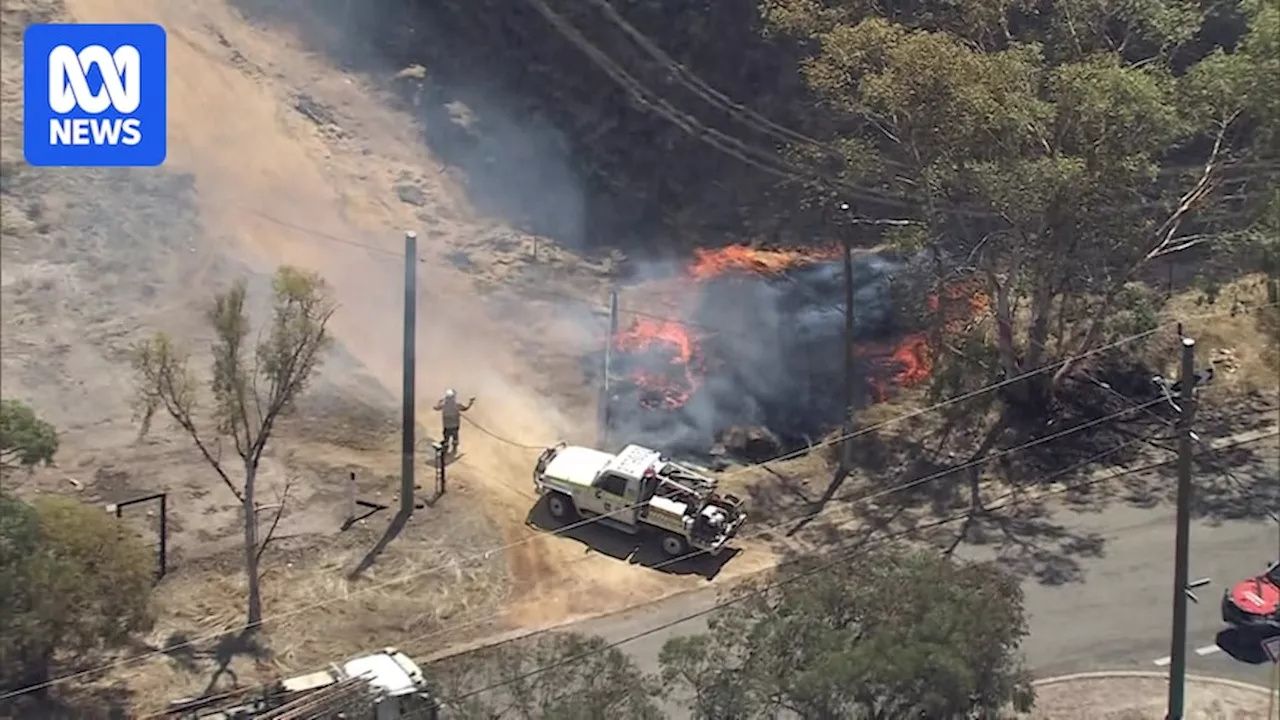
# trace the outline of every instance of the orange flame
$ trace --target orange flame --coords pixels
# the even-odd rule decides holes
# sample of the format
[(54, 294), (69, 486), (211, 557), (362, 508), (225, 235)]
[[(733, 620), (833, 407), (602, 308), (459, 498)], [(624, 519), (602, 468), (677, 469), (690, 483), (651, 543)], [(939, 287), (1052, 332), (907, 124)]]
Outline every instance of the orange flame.
[(628, 330), (619, 333), (614, 340), (615, 347), (621, 351), (634, 354), (643, 353), (658, 354), (653, 364), (658, 364), (658, 360), (667, 360), (660, 372), (634, 372), (632, 379), (646, 393), (640, 404), (649, 407), (663, 407), (674, 409), (683, 406), (702, 381), (702, 363), (696, 336), (687, 326), (678, 322), (637, 317)]
[(745, 271), (769, 275), (779, 274), (790, 268), (839, 255), (836, 251), (831, 249), (779, 250), (758, 249), (742, 244), (737, 244), (715, 249), (694, 249), (694, 261), (688, 270), (693, 279), (702, 280), (731, 271)]
[[(934, 350), (930, 347), (927, 332), (915, 332), (901, 339), (892, 348), (870, 345), (862, 345), (853, 349), (855, 354), (868, 358), (873, 368), (873, 374), (869, 381), (874, 399), (878, 402), (888, 399), (890, 385), (902, 388), (914, 387), (927, 380), (932, 373), (935, 360)], [(977, 280), (971, 280), (945, 286), (927, 298), (926, 305), (930, 313), (941, 318), (943, 335), (954, 336), (964, 333), (976, 316), (984, 314), (989, 308), (989, 298)]]
[[(623, 352), (652, 354), (648, 365), (661, 367), (658, 371), (635, 371), (630, 379), (645, 392), (641, 402), (644, 407), (675, 409), (684, 405), (701, 384), (705, 370), (697, 333), (681, 322), (639, 317), (613, 340), (615, 348)], [(777, 275), (789, 269), (840, 256), (838, 247), (779, 250), (754, 248), (743, 243), (715, 249), (696, 249), (688, 273), (697, 282), (729, 272), (746, 272), (763, 275)], [(934, 369), (935, 355), (927, 332), (916, 332), (900, 339), (893, 346), (865, 343), (851, 349), (857, 355), (866, 359), (871, 366), (870, 387), (875, 401), (887, 400), (891, 387), (908, 388), (926, 382)], [(964, 333), (976, 317), (988, 312), (990, 300), (977, 279), (946, 285), (927, 297), (926, 304), (929, 313), (940, 322), (942, 334), (953, 336)]]

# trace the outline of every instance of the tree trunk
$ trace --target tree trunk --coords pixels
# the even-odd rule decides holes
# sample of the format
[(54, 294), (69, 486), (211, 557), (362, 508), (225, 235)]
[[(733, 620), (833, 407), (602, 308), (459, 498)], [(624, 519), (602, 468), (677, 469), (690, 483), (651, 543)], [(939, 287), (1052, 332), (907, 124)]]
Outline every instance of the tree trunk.
[(256, 630), (261, 623), (262, 617), (260, 586), (260, 577), (258, 569), (258, 524), (255, 501), (256, 464), (246, 460), (243, 502), (245, 569), (248, 588), (247, 626), (250, 631)]
[(970, 511), (976, 514), (984, 511), (980, 493), (980, 483), (985, 462), (981, 462), (994, 446), (1006, 427), (1006, 415), (1002, 412), (994, 425), (972, 455), (965, 464), (973, 463), (968, 469), (969, 477)]

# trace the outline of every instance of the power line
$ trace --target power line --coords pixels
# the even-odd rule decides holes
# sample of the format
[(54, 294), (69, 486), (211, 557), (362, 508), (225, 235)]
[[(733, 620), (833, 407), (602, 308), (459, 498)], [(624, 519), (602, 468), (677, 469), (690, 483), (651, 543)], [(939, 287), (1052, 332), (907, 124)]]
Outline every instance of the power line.
[[(534, 676), (553, 669), (581, 661), (593, 655), (613, 649), (633, 641), (709, 614), (803, 578), (823, 572), (853, 557), (847, 551), (855, 551), (872, 544), (873, 539), (860, 539), (850, 547), (835, 549), (838, 556), (834, 559), (785, 578), (766, 584), (750, 592), (718, 602), (708, 608), (691, 613), (633, 634), (593, 650), (533, 669), (520, 675), (450, 698), (442, 699), (445, 704), (464, 700)], [(880, 538), (876, 544), (881, 544), (898, 538), (963, 520), (971, 516), (974, 510), (969, 510), (949, 517), (937, 520)], [(1086, 481), (1048, 490), (1042, 496), (1062, 493), (1168, 463), (1166, 462), (1138, 470), (1128, 470), (1101, 478), (1092, 478)], [(1022, 500), (1012, 491), (1005, 495), (1009, 502), (993, 507), (983, 508), (988, 512), (1019, 504)], [(810, 559), (806, 557), (788, 561), (794, 563)], [(825, 554), (832, 549), (824, 549)], [(1055, 477), (1063, 473), (1048, 476)], [(1106, 453), (1117, 451), (1113, 449)]]
[[(851, 183), (788, 162), (773, 152), (759, 149), (700, 122), (645, 86), (591, 42), (575, 27), (548, 6), (544, 0), (525, 0), (528, 4), (546, 19), (558, 33), (585, 54), (612, 79), (631, 94), (635, 100), (691, 135), (736, 158), (781, 178), (800, 181), (818, 179), (845, 192), (851, 198), (909, 209), (915, 206), (905, 199)], [(945, 208), (954, 214), (973, 217), (999, 218), (998, 213), (968, 208), (948, 203)]]
[[(1141, 411), (1169, 429), (1176, 430), (1176, 421), (1159, 415), (1148, 404), (1137, 408), (1137, 401), (1084, 369), (1077, 368), (1077, 372), (1093, 384), (1113, 395), (1128, 404), (1136, 407), (1132, 408)], [(1210, 459), (1208, 461), (1212, 469), (1244, 492), (1249, 492), (1248, 485), (1241, 480), (1223, 463)], [(1211, 447), (1211, 444), (1193, 431), (1190, 434), (1191, 439), (1204, 447)], [(1150, 439), (1145, 439), (1148, 445), (1167, 452), (1177, 452), (1171, 448), (1160, 444)], [(1275, 510), (1268, 508), (1266, 512), (1270, 519), (1280, 524), (1280, 514)], [(1048, 350), (1044, 343), (1036, 343), (1043, 350)]]
[[(677, 108), (659, 94), (649, 89), (591, 42), (575, 27), (547, 5), (544, 0), (525, 0), (563, 37), (585, 54), (639, 103), (693, 136), (728, 154), (769, 173), (791, 180), (817, 179), (845, 192), (852, 198), (910, 209), (917, 207), (905, 198), (846, 181), (787, 161), (771, 151), (762, 150), (706, 125)], [(771, 135), (784, 137), (839, 156), (832, 148), (800, 133), (773, 122), (713, 88), (675, 61), (651, 40), (629, 23), (605, 0), (590, 0), (616, 25), (652, 57), (665, 65), (681, 83), (705, 101), (756, 128)], [(932, 205), (956, 216), (1005, 220), (1001, 213), (942, 201)], [(1242, 164), (1238, 167), (1275, 168), (1267, 163)], [(1154, 202), (1133, 204), (1130, 209), (1150, 207)], [(1203, 164), (1193, 164), (1185, 167), (1203, 170)], [(902, 164), (882, 158), (890, 167)], [(1169, 166), (1161, 171), (1176, 171), (1179, 166)]]
[[(1101, 353), (1147, 337), (1175, 323), (1168, 323), (1041, 367), (908, 413), (852, 432), (837, 435), (813, 446), (784, 454), (769, 460), (737, 468), (720, 475), (730, 477), (757, 467), (788, 460), (808, 454), (814, 450), (866, 434), (982, 395), (1053, 370), (1062, 365)], [(261, 625), (349, 600), (353, 597), (371, 591), (395, 586), (421, 576), (447, 569), (456, 563), (481, 559), (496, 552), (503, 552), (539, 539), (542, 535), (535, 536), (489, 549), (443, 565), (414, 572), (350, 592), (346, 596), (316, 602), (265, 618), (261, 621)], [(202, 642), (213, 640), (247, 629), (248, 625), (241, 625), (114, 661), (11, 691), (0, 696), (0, 701), (150, 657), (161, 655)], [(551, 535), (558, 535), (611, 516), (635, 509), (638, 505), (628, 506), (557, 529)]]
[[(969, 468), (1077, 433), (1130, 412), (1126, 409), (1108, 416), (1085, 422), (1042, 438), (1038, 438), (984, 457), (884, 489), (868, 493), (849, 501), (849, 505), (863, 504), (891, 494), (911, 489)], [(740, 540), (768, 534), (786, 525), (801, 522), (818, 516), (824, 510), (818, 510), (800, 517), (793, 517), (755, 528), (752, 533), (742, 536)], [(444, 628), (439, 628), (420, 636), (396, 642), (400, 647), (406, 642), (412, 643), (483, 622), (501, 616), (501, 612)], [(1068, 473), (1139, 442), (1137, 438), (1093, 456), (1048, 478)], [(694, 550), (656, 564), (655, 569), (691, 559), (707, 552), (704, 550)], [(580, 526), (587, 523), (579, 522), (574, 526)], [(1152, 404), (1164, 401), (1155, 399)], [(559, 534), (553, 531), (547, 534)]]
[[(970, 461), (939, 472), (882, 490), (864, 494), (848, 501), (849, 505), (864, 503), (891, 494), (916, 487), (927, 482), (933, 481), (995, 458), (1019, 452), (1035, 445), (1086, 429), (1097, 423), (1089, 423), (1051, 437), (1028, 442), (992, 455), (981, 460)], [(809, 521), (823, 513), (826, 509), (820, 509), (798, 516), (794, 516), (772, 523), (753, 526), (752, 531), (735, 539), (741, 541), (768, 535), (788, 525)], [(500, 617), (504, 613), (499, 612), (458, 625), (434, 630), (426, 634), (411, 638), (409, 642), (420, 641)], [(1143, 441), (1136, 438), (1091, 457), (1058, 473), (1065, 474)], [(659, 569), (706, 554), (706, 550), (695, 550), (654, 564), (649, 569)], [(618, 612), (624, 612), (640, 605), (635, 605)]]
[(837, 150), (805, 134), (773, 121), (744, 104), (739, 103), (707, 83), (668, 54), (650, 38), (636, 28), (607, 0), (588, 0), (603, 11), (606, 16), (654, 59), (666, 67), (682, 85), (713, 106), (725, 111), (732, 117), (740, 120), (749, 126), (781, 141), (798, 143), (812, 147), (835, 157), (842, 157)]
[[(1084, 370), (1079, 370), (1090, 382), (1107, 391), (1129, 404), (1142, 411), (1170, 429), (1176, 429), (1176, 422), (1160, 415), (1151, 409), (1151, 404), (1160, 404), (1160, 402), (1137, 405), (1135, 400)], [(1227, 480), (1243, 492), (1249, 492), (1249, 485), (1238, 478), (1225, 463), (1210, 459), (1209, 463), (1211, 468), (1221, 477)], [(1198, 434), (1191, 430), (1191, 439), (1205, 447), (1211, 447), (1210, 443)], [(1267, 508), (1266, 513), (1271, 520), (1280, 525), (1280, 516), (1275, 509)], [(1159, 449), (1170, 451), (1171, 449), (1163, 446), (1155, 445)]]

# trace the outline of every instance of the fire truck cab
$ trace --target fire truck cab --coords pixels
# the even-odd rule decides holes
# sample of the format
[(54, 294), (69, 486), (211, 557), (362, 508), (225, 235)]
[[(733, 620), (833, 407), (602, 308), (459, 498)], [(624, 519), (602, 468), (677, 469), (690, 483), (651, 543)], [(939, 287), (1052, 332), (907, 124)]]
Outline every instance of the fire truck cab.
[(560, 444), (544, 451), (536, 464), (533, 476), (535, 489), (545, 502), (548, 513), (559, 523), (571, 523), (584, 516), (621, 532), (632, 534), (652, 532), (658, 535), (664, 552), (673, 557), (684, 555), (692, 549), (713, 554), (718, 554), (736, 534), (746, 518), (742, 500), (732, 495), (718, 493), (716, 480), (664, 457), (660, 452), (637, 445), (628, 445), (620, 453), (612, 454), (585, 447)]

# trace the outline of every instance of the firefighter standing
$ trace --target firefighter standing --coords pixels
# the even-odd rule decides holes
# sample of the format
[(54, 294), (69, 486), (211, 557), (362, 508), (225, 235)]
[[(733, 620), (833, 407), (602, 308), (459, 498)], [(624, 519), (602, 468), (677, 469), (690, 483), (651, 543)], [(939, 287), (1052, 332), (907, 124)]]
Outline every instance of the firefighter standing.
[(469, 410), (475, 401), (475, 397), (471, 397), (465, 404), (459, 404), (456, 393), (453, 389), (447, 389), (443, 397), (435, 404), (433, 409), (441, 412), (443, 432), (442, 444), (446, 455), (455, 454), (458, 448), (461, 413)]

